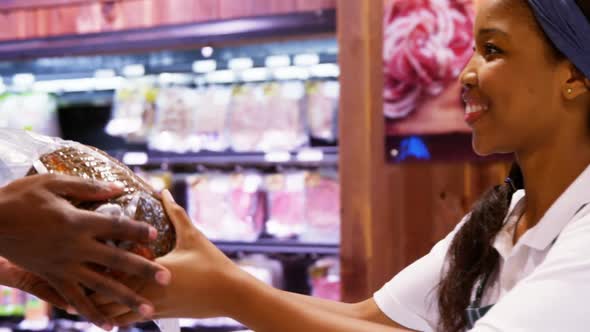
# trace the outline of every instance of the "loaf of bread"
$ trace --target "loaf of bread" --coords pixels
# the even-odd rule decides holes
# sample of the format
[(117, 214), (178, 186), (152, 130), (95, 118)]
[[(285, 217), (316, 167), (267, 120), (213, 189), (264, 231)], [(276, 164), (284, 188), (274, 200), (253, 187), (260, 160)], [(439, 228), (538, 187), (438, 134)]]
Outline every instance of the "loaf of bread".
[(33, 164), (27, 175), (32, 175), (40, 173), (51, 173), (68, 175), (106, 182), (118, 182), (124, 184), (124, 193), (119, 197), (102, 202), (80, 202), (72, 201), (73, 206), (115, 216), (125, 216), (135, 220), (148, 223), (157, 229), (159, 238), (148, 245), (143, 245), (132, 243), (113, 243), (117, 246), (151, 259), (165, 255), (174, 248), (176, 235), (173, 227), (164, 210), (160, 197), (149, 185), (122, 163), (100, 150), (91, 147), (80, 145), (64, 146), (59, 149), (41, 156), (38, 161)]

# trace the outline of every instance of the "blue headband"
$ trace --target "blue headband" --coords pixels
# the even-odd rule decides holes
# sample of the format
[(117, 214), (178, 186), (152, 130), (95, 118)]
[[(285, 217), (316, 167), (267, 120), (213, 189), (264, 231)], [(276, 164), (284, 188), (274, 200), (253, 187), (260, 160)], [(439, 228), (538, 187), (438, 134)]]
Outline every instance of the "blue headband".
[(559, 50), (588, 78), (590, 78), (590, 23), (574, 0), (528, 0), (539, 23), (546, 34)]

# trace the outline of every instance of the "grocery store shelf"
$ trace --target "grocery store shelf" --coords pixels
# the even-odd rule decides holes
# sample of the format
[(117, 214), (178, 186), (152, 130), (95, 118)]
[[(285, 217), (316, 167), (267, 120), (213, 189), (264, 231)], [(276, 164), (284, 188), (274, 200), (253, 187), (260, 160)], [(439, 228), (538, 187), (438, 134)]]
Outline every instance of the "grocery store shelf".
[(132, 29), (121, 31), (72, 35), (37, 39), (19, 40), (12, 40), (0, 42), (0, 60), (18, 60), (45, 57), (54, 57), (104, 53), (126, 53), (146, 50), (184, 48), (188, 46), (197, 46), (274, 37), (305, 36), (316, 34), (334, 33), (336, 29), (336, 13), (334, 9), (329, 10), (241, 18), (164, 26), (149, 28)]
[(245, 166), (272, 166), (276, 165), (295, 166), (337, 166), (339, 156), (337, 147), (325, 147), (317, 148), (303, 148), (293, 152), (273, 152), (269, 153), (255, 152), (244, 153), (230, 152), (211, 152), (189, 153), (182, 154), (150, 151), (109, 151), (109, 154), (122, 161), (129, 166), (155, 166), (162, 165), (173, 166), (192, 165), (215, 166), (230, 166), (234, 165)]
[(324, 244), (304, 243), (292, 240), (286, 241), (265, 239), (254, 242), (212, 241), (221, 250), (228, 253), (234, 252), (255, 253), (304, 254), (333, 255), (338, 255), (340, 251), (338, 244)]

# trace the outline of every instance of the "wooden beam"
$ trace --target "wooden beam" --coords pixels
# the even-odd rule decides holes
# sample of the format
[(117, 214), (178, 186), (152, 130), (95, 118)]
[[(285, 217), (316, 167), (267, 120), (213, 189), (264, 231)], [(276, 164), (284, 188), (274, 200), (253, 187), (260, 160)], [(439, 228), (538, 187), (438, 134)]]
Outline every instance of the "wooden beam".
[[(361, 1), (339, 0), (337, 18), (339, 49), (339, 60), (341, 68), (340, 127), (340, 165), (342, 220), (342, 239), (341, 250), (343, 294), (343, 300), (348, 302), (361, 300), (369, 296), (377, 288), (373, 280), (374, 272), (377, 267), (375, 257), (381, 254), (378, 241), (392, 233), (392, 224), (388, 222), (387, 195), (387, 183), (379, 176), (385, 172), (384, 120), (382, 110), (382, 91), (383, 85), (382, 62), (382, 26), (383, 4), (382, 0), (365, 0)], [(387, 241), (388, 248), (392, 241)]]
[(0, 11), (12, 10), (19, 9), (35, 9), (51, 7), (70, 6), (90, 3), (111, 2), (134, 1), (138, 0), (2, 0), (0, 3)]

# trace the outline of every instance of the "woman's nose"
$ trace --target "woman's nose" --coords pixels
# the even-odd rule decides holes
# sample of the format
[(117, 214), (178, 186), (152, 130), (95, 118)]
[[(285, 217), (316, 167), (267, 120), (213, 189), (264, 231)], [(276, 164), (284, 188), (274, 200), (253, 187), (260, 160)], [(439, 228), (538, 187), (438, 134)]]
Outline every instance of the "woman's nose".
[(475, 62), (473, 57), (472, 57), (461, 73), (460, 76), (460, 81), (461, 85), (465, 88), (471, 88), (477, 86), (478, 82), (478, 79), (477, 72), (475, 69), (474, 62)]

